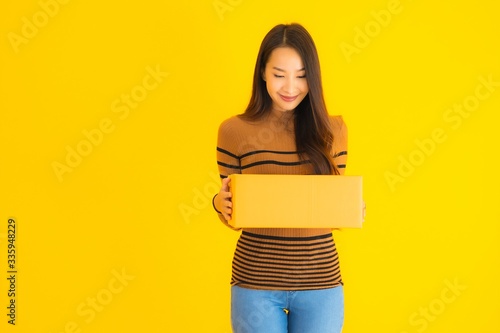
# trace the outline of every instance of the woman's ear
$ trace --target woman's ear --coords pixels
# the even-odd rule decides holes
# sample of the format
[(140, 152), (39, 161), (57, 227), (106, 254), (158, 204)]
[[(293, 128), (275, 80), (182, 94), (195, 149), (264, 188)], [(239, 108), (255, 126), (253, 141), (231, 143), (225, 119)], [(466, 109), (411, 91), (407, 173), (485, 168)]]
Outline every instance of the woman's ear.
[(266, 81), (265, 72), (263, 69), (261, 72), (261, 76), (263, 81)]

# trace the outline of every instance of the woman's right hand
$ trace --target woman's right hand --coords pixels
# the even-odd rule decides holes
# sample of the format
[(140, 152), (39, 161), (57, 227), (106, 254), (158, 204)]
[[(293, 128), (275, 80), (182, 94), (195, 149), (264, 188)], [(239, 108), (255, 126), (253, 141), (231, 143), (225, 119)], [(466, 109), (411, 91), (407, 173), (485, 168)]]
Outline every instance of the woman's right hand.
[(217, 210), (220, 211), (226, 221), (230, 221), (232, 212), (232, 194), (230, 191), (230, 178), (229, 177), (222, 179), (222, 185), (220, 190), (214, 201)]

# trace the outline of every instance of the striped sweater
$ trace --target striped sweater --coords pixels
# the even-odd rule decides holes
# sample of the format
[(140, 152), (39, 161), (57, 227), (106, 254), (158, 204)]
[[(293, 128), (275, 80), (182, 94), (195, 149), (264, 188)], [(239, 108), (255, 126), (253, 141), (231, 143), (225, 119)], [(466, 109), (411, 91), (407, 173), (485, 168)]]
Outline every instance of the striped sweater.
[[(329, 288), (342, 284), (338, 256), (331, 229), (263, 228), (244, 228), (237, 243), (233, 259), (231, 284), (254, 289), (277, 290), (307, 290)], [(237, 116), (225, 120), (219, 127), (217, 147), (217, 160), (220, 176), (224, 178), (233, 173), (252, 174), (313, 174), (313, 168), (309, 162), (300, 160), (296, 150), (295, 141), (293, 111), (288, 112), (272, 112), (264, 119), (254, 122), (246, 121)], [(330, 116), (334, 137), (332, 156), (340, 174), (344, 173), (347, 154), (347, 130), (341, 116)], [(221, 221), (230, 228), (223, 216), (219, 214)]]

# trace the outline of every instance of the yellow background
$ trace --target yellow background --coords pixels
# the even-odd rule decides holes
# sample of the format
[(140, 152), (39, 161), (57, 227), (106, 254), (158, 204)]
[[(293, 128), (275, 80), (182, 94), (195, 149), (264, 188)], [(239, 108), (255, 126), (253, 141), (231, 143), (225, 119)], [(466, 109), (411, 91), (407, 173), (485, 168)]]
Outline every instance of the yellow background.
[[(331, 114), (342, 114), (349, 128), (349, 154), (347, 174), (363, 174), (368, 213), (363, 230), (344, 230), (335, 234), (341, 257), (346, 297), (345, 332), (498, 332), (500, 307), (499, 238), (498, 114), (500, 105), (500, 44), (499, 7), (496, 1), (384, 1), (374, 0), (358, 2), (226, 0), (120, 2), (35, 0), (8, 2), (0, 12), (0, 154), (1, 332), (202, 332), (229, 333), (229, 286), (231, 259), (238, 234), (220, 224), (208, 201), (218, 188), (215, 149), (217, 127), (222, 120), (243, 110), (249, 98), (254, 63), (262, 37), (275, 24), (297, 21), (306, 26), (314, 38), (320, 54), (326, 100)], [(17, 221), (17, 318), (15, 327), (7, 324), (7, 221), (10, 216)], [(70, 171), (57, 175), (53, 163), (65, 164), (69, 146), (87, 153)], [(447, 110), (466, 102), (475, 110), (462, 116)], [(126, 108), (122, 99), (134, 93), (138, 102)], [(497, 85), (486, 88), (479, 80), (489, 78)], [(150, 71), (159, 71), (158, 81), (151, 81)], [(85, 132), (96, 134), (90, 147)]]

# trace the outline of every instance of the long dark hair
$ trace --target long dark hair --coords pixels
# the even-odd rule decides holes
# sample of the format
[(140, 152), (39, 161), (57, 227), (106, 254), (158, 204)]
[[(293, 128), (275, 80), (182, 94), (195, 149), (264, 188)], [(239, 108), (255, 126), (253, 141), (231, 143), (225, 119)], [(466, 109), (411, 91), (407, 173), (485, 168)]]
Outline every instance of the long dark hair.
[(277, 25), (267, 33), (261, 44), (256, 63), (254, 73), (252, 93), (249, 104), (241, 117), (246, 119), (253, 120), (259, 119), (272, 110), (272, 100), (268, 93), (263, 76), (267, 62), (273, 50), (280, 47), (290, 47), (296, 50), (300, 56), (304, 64), (309, 92), (294, 111), (295, 119), (295, 134), (296, 148), (302, 160), (309, 159), (314, 169), (314, 174), (339, 174), (333, 162), (331, 154), (333, 141), (333, 135), (324, 99), (318, 54), (313, 39), (305, 28), (299, 23)]

